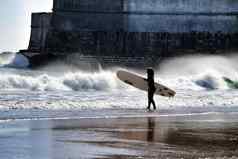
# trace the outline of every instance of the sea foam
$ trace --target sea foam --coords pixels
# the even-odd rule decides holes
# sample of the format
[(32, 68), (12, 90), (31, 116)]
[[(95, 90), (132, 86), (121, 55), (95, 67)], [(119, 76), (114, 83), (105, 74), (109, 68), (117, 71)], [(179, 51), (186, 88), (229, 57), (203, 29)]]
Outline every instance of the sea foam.
[[(65, 70), (61, 68), (54, 73), (54, 69), (41, 71), (21, 69), (20, 70), (16, 69), (4, 68), (0, 69), (1, 76), (0, 81), (0, 89), (22, 89), (34, 91), (52, 91), (56, 90), (75, 91), (89, 90), (104, 91), (109, 91), (113, 89), (120, 89), (120, 88), (136, 90), (132, 87), (121, 82), (116, 76), (116, 71), (121, 68), (114, 69), (102, 70), (95, 72), (86, 72), (78, 68), (71, 71), (68, 69)], [(156, 69), (155, 81), (165, 85), (176, 90), (203, 90), (226, 89), (230, 89), (222, 77), (227, 77), (235, 80), (238, 79), (236, 64), (231, 60), (234, 58), (230, 58), (218, 56), (190, 56), (188, 57), (183, 57), (169, 60), (161, 64), (160, 68)], [(145, 77), (146, 77), (146, 69), (139, 72), (131, 70), (127, 70), (133, 72)], [(8, 59), (10, 58), (8, 54)]]
[(111, 72), (88, 73), (79, 72), (71, 73), (64, 73), (61, 75), (53, 75), (49, 73), (43, 72), (39, 72), (39, 75), (31, 74), (30, 75), (28, 71), (26, 74), (22, 73), (21, 74), (17, 73), (14, 70), (14, 73), (10, 72), (11, 73), (3, 73), (1, 78), (0, 79), (0, 85), (1, 89), (22, 89), (34, 91), (48, 91), (61, 90), (70, 91), (95, 90), (107, 90), (115, 88), (117, 86), (115, 78)]

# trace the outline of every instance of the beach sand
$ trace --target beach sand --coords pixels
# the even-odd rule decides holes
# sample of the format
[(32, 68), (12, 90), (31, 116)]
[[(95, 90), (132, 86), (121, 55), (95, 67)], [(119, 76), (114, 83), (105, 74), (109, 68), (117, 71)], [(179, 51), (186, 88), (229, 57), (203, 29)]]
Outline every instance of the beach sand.
[(72, 119), (57, 119), (35, 120), (28, 120), (6, 121), (1, 123), (0, 138), (0, 158), (14, 159), (16, 158), (33, 159), (58, 159), (101, 158), (111, 159), (138, 158), (201, 158), (234, 158), (238, 157), (238, 115), (230, 113), (210, 113), (211, 114), (175, 115), (170, 115), (139, 117), (96, 118)]

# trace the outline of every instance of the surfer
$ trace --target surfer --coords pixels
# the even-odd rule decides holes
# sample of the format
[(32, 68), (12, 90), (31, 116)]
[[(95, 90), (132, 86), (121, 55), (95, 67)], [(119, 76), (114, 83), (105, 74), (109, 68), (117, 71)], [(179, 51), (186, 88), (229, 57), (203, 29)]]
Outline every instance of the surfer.
[(150, 107), (152, 103), (153, 105), (154, 110), (156, 110), (156, 106), (153, 96), (154, 98), (154, 94), (156, 90), (154, 83), (154, 70), (152, 68), (148, 68), (147, 70), (147, 74), (148, 88), (148, 105), (147, 109), (150, 110)]

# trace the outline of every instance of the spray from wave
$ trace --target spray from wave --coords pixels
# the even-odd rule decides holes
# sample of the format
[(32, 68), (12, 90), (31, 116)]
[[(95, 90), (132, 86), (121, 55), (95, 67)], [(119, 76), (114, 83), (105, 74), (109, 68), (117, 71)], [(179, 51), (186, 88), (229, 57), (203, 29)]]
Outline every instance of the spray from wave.
[[(121, 82), (116, 78), (116, 71), (119, 68), (106, 71), (101, 69), (97, 72), (86, 72), (79, 68), (72, 69), (71, 67), (60, 66), (56, 65), (48, 70), (46, 66), (42, 71), (34, 71), (22, 69), (21, 70), (7, 69), (0, 69), (1, 76), (0, 81), (0, 89), (22, 89), (34, 91), (46, 91), (63, 90), (67, 91), (98, 90), (110, 90), (120, 88), (133, 88)], [(217, 56), (186, 56), (184, 57), (176, 58), (168, 60), (161, 64), (159, 69), (157, 70), (156, 79), (159, 79), (159, 82), (173, 89), (177, 90), (181, 89), (186, 90), (202, 90), (227, 89), (234, 88), (226, 83), (226, 78), (236, 81), (238, 79), (237, 66), (235, 62), (236, 56), (227, 57)], [(139, 73), (145, 76), (145, 70)]]
[(237, 56), (233, 55), (228, 57), (220, 56), (201, 56), (195, 55), (197, 56), (187, 56), (171, 59), (164, 62), (160, 67), (158, 72), (158, 76), (167, 77), (170, 84), (177, 88), (192, 89), (211, 89), (209, 90), (218, 89), (226, 89), (230, 88), (223, 77), (231, 79), (235, 81), (238, 80), (238, 68), (236, 62)]
[(7, 67), (22, 68), (27, 68), (29, 66), (29, 62), (27, 58), (21, 54), (10, 52), (4, 52), (0, 53), (0, 66), (3, 67)]

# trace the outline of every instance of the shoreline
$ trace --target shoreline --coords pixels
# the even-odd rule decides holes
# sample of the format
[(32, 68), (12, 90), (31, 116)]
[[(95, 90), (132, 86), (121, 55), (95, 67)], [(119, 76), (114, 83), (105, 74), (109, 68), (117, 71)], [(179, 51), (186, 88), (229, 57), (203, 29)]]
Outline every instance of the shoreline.
[(151, 116), (143, 117), (97, 118), (71, 119), (28, 120), (12, 121), (1, 123), (0, 138), (1, 142), (0, 147), (0, 157), (10, 159), (19, 156), (26, 158), (43, 158), (47, 159), (54, 158), (109, 158), (113, 159), (120, 158), (124, 158), (128, 159), (133, 158), (202, 158), (211, 157), (209, 158), (225, 157), (238, 157), (238, 152), (237, 148), (238, 142), (238, 118), (237, 114), (222, 113), (218, 114), (210, 114), (187, 116), (159, 116), (155, 117)]

